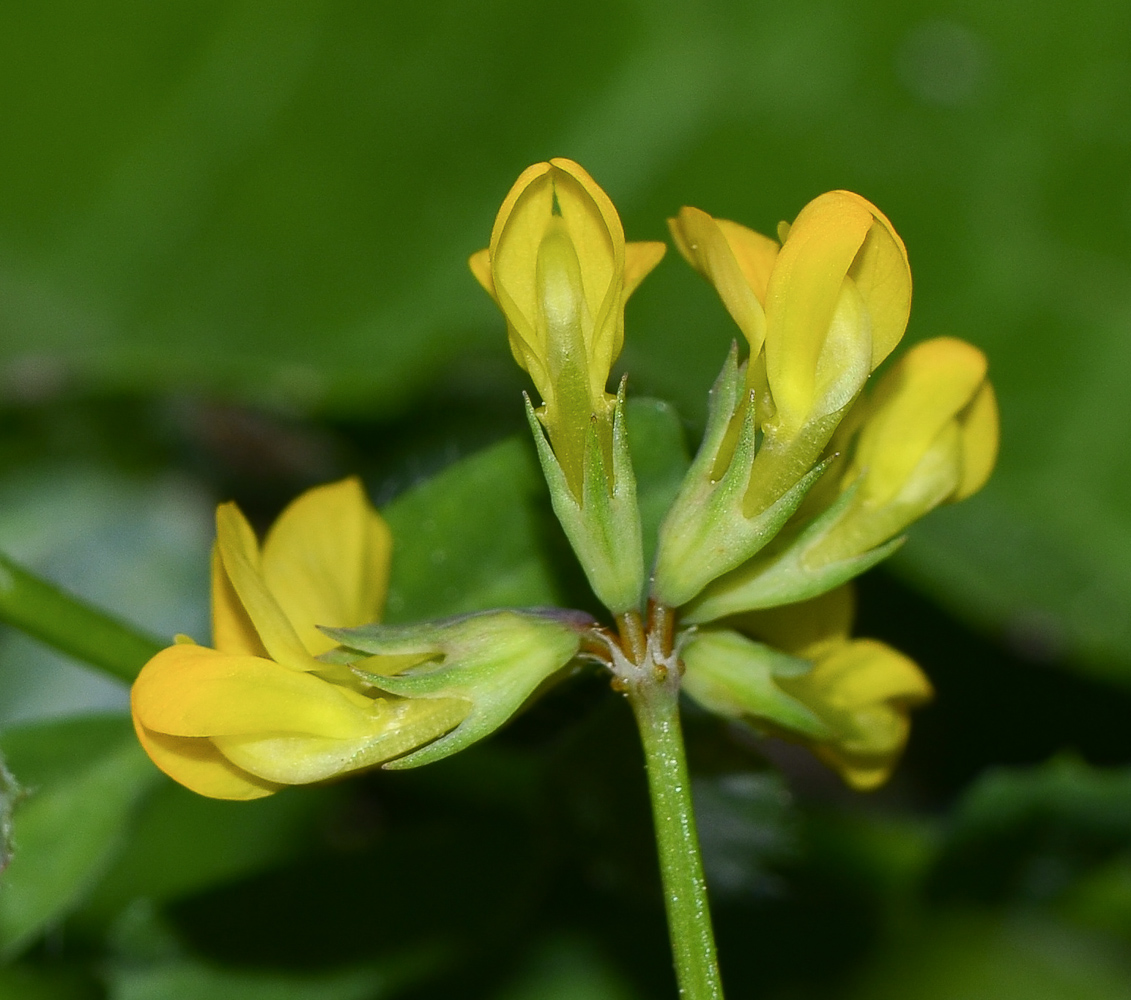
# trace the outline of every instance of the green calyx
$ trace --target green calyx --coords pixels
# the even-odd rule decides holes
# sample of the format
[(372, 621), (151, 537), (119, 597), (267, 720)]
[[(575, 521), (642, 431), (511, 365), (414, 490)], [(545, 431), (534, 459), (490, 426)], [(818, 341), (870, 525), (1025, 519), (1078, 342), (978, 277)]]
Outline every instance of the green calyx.
[(527, 415), (555, 512), (596, 596), (615, 616), (640, 607), (644, 586), (643, 549), (635, 479), (629, 451), (625, 414), (625, 384), (622, 379), (613, 414), (611, 441), (602, 441), (602, 423), (595, 414), (590, 421), (585, 442), (582, 490), (580, 498), (575, 494), (527, 396), (526, 400)]
[(574, 657), (592, 620), (581, 612), (532, 609), (492, 611), (406, 626), (369, 625), (351, 629), (323, 629), (347, 650), (376, 657), (417, 656), (424, 660), (399, 673), (388, 675), (367, 670), (368, 661), (358, 656), (350, 666), (356, 676), (374, 689), (409, 699), (461, 698), (472, 704), (468, 715), (451, 732), (422, 748), (385, 765), (388, 769), (402, 769), (434, 762), (459, 751), (495, 731), (520, 709), (532, 694)]
[[(703, 442), (661, 527), (652, 590), (654, 600), (674, 608), (690, 602), (710, 582), (748, 561), (777, 535), (825, 469), (822, 463), (806, 472), (768, 506), (749, 517), (746, 510), (750, 479), (758, 451), (754, 400), (745, 390), (743, 373), (737, 362), (737, 344), (733, 346), (711, 391), (708, 420)], [(728, 445), (730, 427), (734, 421), (741, 421), (733, 450), (722, 476), (714, 477), (721, 453)]]

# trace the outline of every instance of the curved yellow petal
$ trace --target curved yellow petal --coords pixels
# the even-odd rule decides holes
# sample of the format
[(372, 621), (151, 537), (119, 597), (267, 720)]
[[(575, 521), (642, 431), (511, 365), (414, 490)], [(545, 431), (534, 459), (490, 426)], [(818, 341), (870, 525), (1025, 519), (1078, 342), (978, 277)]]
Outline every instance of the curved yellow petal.
[(366, 734), (370, 726), (369, 713), (351, 702), (337, 687), (313, 675), (281, 667), (272, 661), (245, 655), (222, 653), (205, 647), (178, 645), (163, 649), (144, 666), (134, 684), (131, 695), (132, 712), (143, 726), (158, 733), (188, 737), (269, 733), (351, 738)]
[(747, 613), (732, 619), (732, 623), (741, 631), (754, 638), (791, 654), (813, 660), (832, 645), (838, 645), (848, 639), (855, 614), (855, 594), (852, 584), (847, 584), (809, 600)]
[(836, 734), (813, 747), (816, 753), (840, 773), (846, 782), (859, 790), (868, 790), (882, 784), (891, 773), (906, 742), (909, 730), (908, 710), (929, 700), (933, 693), (931, 685), (914, 662), (878, 640), (857, 640), (842, 644), (818, 659), (810, 673), (780, 681), (782, 686), (818, 714)]
[(377, 621), (385, 604), (392, 542), (388, 527), (369, 501), (358, 478), (354, 477), (308, 490), (291, 503), (269, 529), (260, 556), (263, 579), (307, 651), (317, 656), (338, 645), (315, 626), (352, 627)]
[(764, 304), (770, 275), (781, 247), (777, 241), (730, 220), (716, 219), (717, 223), (731, 249), (747, 283), (759, 301)]
[(962, 465), (960, 482), (951, 499), (957, 501), (966, 498), (979, 490), (988, 479), (995, 465), (999, 448), (1000, 430), (997, 402), (991, 383), (987, 381), (983, 384), (966, 410), (960, 425), (962, 444)]
[(211, 588), (212, 640), (214, 648), (222, 652), (237, 653), (255, 656), (267, 656), (267, 652), (229, 579), (219, 552), (218, 546), (214, 543), (211, 554)]
[(840, 195), (857, 200), (873, 217), (874, 221), (848, 272), (867, 305), (872, 325), (872, 369), (876, 368), (890, 353), (902, 338), (909, 318), (912, 290), (911, 274), (905, 245), (886, 216), (873, 204), (860, 196), (848, 191), (839, 191)]
[(772, 265), (769, 246), (774, 247), (772, 256), (776, 258), (776, 243), (732, 222), (716, 219), (696, 208), (684, 205), (676, 218), (667, 220), (673, 239), (681, 255), (714, 286), (725, 307), (748, 341), (752, 358), (761, 351), (765, 336), (766, 323), (762, 302), (768, 277), (767, 258)]
[(484, 248), (471, 255), (468, 261), (469, 267), (473, 275), (479, 283), (492, 298), (497, 301), (493, 279), (491, 273), (490, 252), (489, 248)]
[(651, 241), (639, 241), (625, 243), (625, 262), (623, 282), (623, 300), (627, 300), (650, 272), (660, 263), (666, 252), (666, 243)]
[(954, 338), (938, 338), (918, 344), (908, 351), (882, 380), (870, 404), (870, 413), (861, 430), (850, 474), (862, 471), (866, 477), (863, 489), (871, 503), (878, 504), (898, 493), (942, 432), (972, 400), (984, 382), (987, 367), (984, 354), (972, 345)]
[(546, 221), (552, 213), (554, 195), (549, 163), (539, 163), (527, 168), (515, 182), (499, 210), (493, 227), (489, 249), (494, 297), (506, 317), (512, 353), (522, 368), (530, 373), (541, 395), (549, 381), (543, 358), (545, 351), (538, 330), (536, 270), (530, 263), (536, 260), (545, 233)]
[(322, 666), (306, 649), (281, 606), (269, 589), (263, 576), (258, 545), (252, 529), (235, 504), (231, 502), (219, 505), (216, 512), (217, 532), (217, 546), (225, 572), (239, 600), (271, 659), (289, 668), (300, 671), (317, 670)]
[(207, 738), (178, 737), (154, 732), (143, 726), (135, 716), (133, 721), (140, 744), (157, 767), (174, 780), (196, 793), (213, 798), (231, 800), (252, 800), (272, 794), (280, 785), (249, 774), (230, 762)]
[(798, 215), (776, 260), (766, 291), (766, 342), (767, 374), (776, 405), (786, 424), (799, 426), (808, 418), (814, 399), (817, 363), (838, 306), (846, 276), (873, 223), (873, 215), (858, 198), (831, 191), (811, 201)]
[(457, 726), (468, 714), (470, 703), (462, 699), (442, 699), (384, 700), (379, 703), (365, 733), (351, 739), (333, 739), (304, 736), (255, 735), (214, 737), (215, 744), (225, 756), (241, 768), (266, 780), (289, 784), (300, 784), (323, 780), (388, 761), (432, 741)]

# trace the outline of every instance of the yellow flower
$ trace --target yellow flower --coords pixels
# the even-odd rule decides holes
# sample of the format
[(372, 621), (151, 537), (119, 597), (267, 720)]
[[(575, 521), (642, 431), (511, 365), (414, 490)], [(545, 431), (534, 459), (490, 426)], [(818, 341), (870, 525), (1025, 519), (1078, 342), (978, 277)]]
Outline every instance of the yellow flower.
[(996, 462), (999, 440), (998, 411), (983, 352), (956, 338), (937, 338), (916, 345), (885, 375), (870, 398), (860, 403), (832, 444), (843, 444), (845, 470), (840, 476), (830, 469), (830, 486), (855, 490), (849, 506), (828, 533), (806, 556), (807, 563), (830, 562), (867, 552), (891, 538), (939, 504), (963, 500), (984, 486)]
[[(212, 561), (213, 649), (182, 639), (150, 660), (140, 672), (131, 692), (131, 710), (139, 740), (156, 765), (181, 784), (203, 795), (225, 799), (251, 799), (268, 795), (283, 786), (323, 780), (399, 756), (449, 731), (465, 717), (471, 705), (462, 699), (409, 700), (372, 695), (348, 669), (317, 659), (337, 645), (316, 626), (354, 627), (378, 619), (386, 597), (391, 541), (386, 523), (369, 504), (358, 481), (354, 478), (309, 490), (294, 501), (271, 527), (262, 547), (235, 503), (222, 504), (217, 511), (217, 538)], [(404, 658), (388, 658), (382, 666), (366, 663), (373, 672), (391, 672), (405, 665)]]
[[(821, 195), (805, 206), (791, 227), (783, 222), (779, 229), (783, 245), (731, 221), (715, 219), (696, 209), (686, 207), (669, 223), (678, 248), (686, 259), (711, 282), (750, 344), (746, 387), (755, 394), (762, 445), (751, 472), (744, 510), (749, 517), (767, 509), (806, 474), (871, 372), (884, 360), (902, 337), (910, 310), (911, 280), (905, 247), (886, 216), (867, 200), (846, 190)], [(740, 421), (736, 420), (715, 472), (721, 477), (738, 435)]]
[(529, 373), (544, 404), (539, 414), (573, 492), (580, 498), (586, 440), (594, 415), (604, 428), (610, 428), (614, 398), (605, 391), (611, 368), (623, 345), (624, 301), (662, 257), (666, 247), (660, 243), (625, 243), (622, 225), (612, 201), (583, 168), (568, 159), (558, 158), (528, 167), (517, 180), (498, 211), (489, 247), (474, 254), (469, 262), (475, 277), (495, 300), (506, 317), (511, 350), (518, 364)]
[(888, 779), (908, 739), (911, 709), (931, 699), (932, 686), (914, 662), (878, 640), (848, 638), (853, 612), (851, 588), (845, 587), (806, 602), (744, 615), (730, 621), (734, 629), (705, 629), (690, 642), (684, 653), (684, 690), (708, 709), (731, 717), (744, 718), (808, 746), (855, 790), (873, 790)]

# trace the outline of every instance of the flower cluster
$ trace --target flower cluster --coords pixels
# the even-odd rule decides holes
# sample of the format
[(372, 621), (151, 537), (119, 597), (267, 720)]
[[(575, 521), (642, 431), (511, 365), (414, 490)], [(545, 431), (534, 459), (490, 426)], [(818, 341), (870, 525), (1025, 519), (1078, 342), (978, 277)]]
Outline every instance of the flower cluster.
[(198, 793), (224, 798), (252, 798), (376, 765), (416, 766), (454, 753), (498, 728), (550, 679), (580, 657), (609, 667), (619, 690), (674, 684), (708, 710), (805, 743), (855, 788), (870, 789), (887, 779), (907, 738), (909, 710), (930, 697), (930, 685), (913, 662), (880, 642), (851, 638), (852, 598), (848, 581), (894, 551), (908, 526), (936, 506), (968, 497), (984, 484), (996, 460), (999, 420), (982, 353), (952, 337), (920, 342), (889, 367), (869, 394), (864, 385), (903, 337), (911, 304), (911, 280), (905, 247), (889, 220), (865, 198), (842, 190), (820, 195), (771, 238), (687, 206), (669, 223), (677, 251), (713, 285), (749, 347), (744, 361), (733, 347), (713, 388), (702, 444), (655, 538), (655, 562), (647, 569), (625, 411), (625, 383), (610, 394), (610, 373), (623, 345), (625, 301), (665, 254), (663, 243), (628, 243), (612, 201), (579, 165), (559, 158), (527, 168), (502, 203), (488, 247), (471, 257), (471, 270), (505, 316), (511, 351), (540, 398), (526, 409), (555, 512), (598, 599), (616, 619), (618, 634), (576, 611), (502, 609), (414, 625), (378, 625), (388, 579), (390, 532), (353, 479), (309, 491), (284, 511), (261, 545), (234, 504), (219, 507), (213, 569), (213, 647), (182, 639), (149, 661), (133, 688), (132, 708), (139, 739), (160, 768)]

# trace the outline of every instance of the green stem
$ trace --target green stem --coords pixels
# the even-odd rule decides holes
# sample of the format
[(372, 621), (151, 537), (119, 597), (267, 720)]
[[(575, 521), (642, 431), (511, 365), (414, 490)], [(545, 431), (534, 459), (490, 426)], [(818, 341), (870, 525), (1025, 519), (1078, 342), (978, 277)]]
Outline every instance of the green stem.
[(83, 601), (67, 594), (0, 555), (0, 619), (67, 654), (123, 680), (132, 681), (146, 661), (162, 648), (164, 644), (135, 630)]
[(676, 677), (652, 680), (646, 679), (629, 687), (629, 698), (643, 743), (667, 916), (680, 995), (687, 1000), (722, 1000), (723, 995), (695, 821), (679, 713)]

